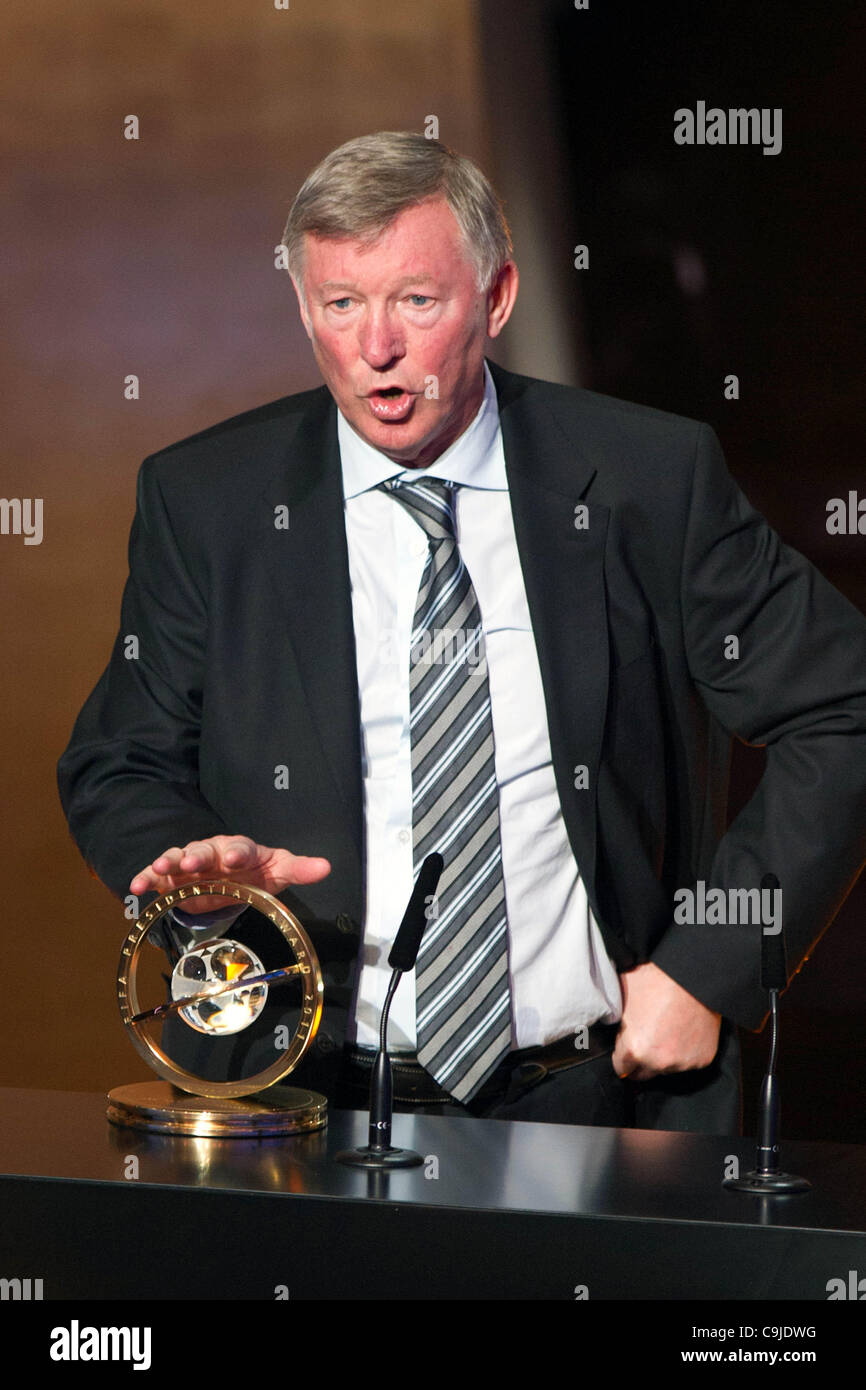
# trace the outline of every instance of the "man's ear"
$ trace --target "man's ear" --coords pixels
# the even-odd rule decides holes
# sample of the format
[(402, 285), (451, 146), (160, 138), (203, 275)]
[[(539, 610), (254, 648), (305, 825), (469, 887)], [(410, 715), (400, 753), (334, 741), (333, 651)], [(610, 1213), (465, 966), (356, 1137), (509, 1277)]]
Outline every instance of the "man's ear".
[(293, 276), (291, 278), (298, 301), (300, 315), (307, 335), (312, 341), (312, 324), (306, 306), (302, 290)]
[(499, 335), (510, 317), (517, 295), (519, 280), (519, 272), (515, 262), (510, 260), (505, 262), (499, 271), (488, 294), (487, 315), (487, 332), (489, 337), (494, 338)]

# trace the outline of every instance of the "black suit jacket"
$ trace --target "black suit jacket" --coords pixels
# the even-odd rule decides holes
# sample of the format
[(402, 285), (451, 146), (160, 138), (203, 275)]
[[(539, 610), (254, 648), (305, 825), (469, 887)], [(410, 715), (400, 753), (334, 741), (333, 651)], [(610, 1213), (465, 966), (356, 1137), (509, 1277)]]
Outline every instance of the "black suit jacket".
[[(754, 888), (769, 870), (781, 879), (790, 967), (797, 966), (838, 909), (866, 859), (866, 619), (802, 557), (781, 542), (732, 481), (711, 428), (680, 417), (505, 372), (493, 364), (514, 522), (540, 663), (558, 791), (568, 835), (609, 952), (621, 970), (650, 959), (725, 1018), (754, 1029), (764, 1019), (759, 925), (691, 926), (673, 924), (673, 892), (700, 879), (715, 887)], [(363, 910), (365, 865), (358, 691), (335, 404), (324, 386), (240, 415), (146, 459), (140, 472), (120, 633), (108, 668), (82, 711), (58, 770), (62, 800), (80, 850), (102, 880), (121, 896), (133, 875), (167, 847), (223, 832), (331, 859), (329, 879), (281, 895), (314, 932), (328, 980), (320, 1053), (341, 1043)], [(768, 749), (759, 790), (726, 832), (725, 814), (731, 735)], [(711, 1069), (665, 1087), (697, 1093), (716, 1075)], [(682, 1127), (663, 1106), (654, 1122)], [(288, 788), (275, 786), (278, 767), (288, 768)]]

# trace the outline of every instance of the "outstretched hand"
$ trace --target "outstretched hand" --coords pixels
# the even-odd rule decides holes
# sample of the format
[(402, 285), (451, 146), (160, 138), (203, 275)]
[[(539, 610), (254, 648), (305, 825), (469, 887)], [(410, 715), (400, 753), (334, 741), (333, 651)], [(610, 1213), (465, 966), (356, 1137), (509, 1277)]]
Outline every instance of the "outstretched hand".
[[(295, 855), (285, 849), (262, 846), (243, 835), (217, 835), (205, 840), (191, 842), (184, 848), (172, 847), (135, 876), (130, 883), (130, 893), (138, 895), (153, 891), (161, 895), (179, 886), (217, 878), (235, 879), (277, 895), (288, 885), (315, 883), (331, 872), (331, 864), (325, 858)], [(227, 899), (216, 896), (203, 896), (183, 900), (183, 912), (193, 914), (209, 912), (225, 905)]]

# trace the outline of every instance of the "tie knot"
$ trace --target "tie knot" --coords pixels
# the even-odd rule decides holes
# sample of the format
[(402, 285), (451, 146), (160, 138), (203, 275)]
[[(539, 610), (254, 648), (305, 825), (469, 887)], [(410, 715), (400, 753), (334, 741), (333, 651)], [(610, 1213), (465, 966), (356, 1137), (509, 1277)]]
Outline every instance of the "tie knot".
[(381, 485), (400, 502), (424, 530), (430, 540), (455, 540), (455, 509), (456, 487), (445, 481), (427, 477), (416, 481), (405, 481), (387, 480)]

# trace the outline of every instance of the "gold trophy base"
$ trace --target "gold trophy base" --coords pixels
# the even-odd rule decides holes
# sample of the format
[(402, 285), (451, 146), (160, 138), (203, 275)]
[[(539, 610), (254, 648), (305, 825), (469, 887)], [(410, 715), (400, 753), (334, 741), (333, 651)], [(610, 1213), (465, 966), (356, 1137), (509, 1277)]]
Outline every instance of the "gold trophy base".
[(320, 1129), (327, 1124), (327, 1100), (323, 1095), (310, 1090), (278, 1084), (242, 1098), (206, 1097), (185, 1092), (165, 1081), (150, 1081), (117, 1087), (108, 1094), (107, 1118), (113, 1124), (150, 1132), (201, 1138), (256, 1138), (291, 1135)]

